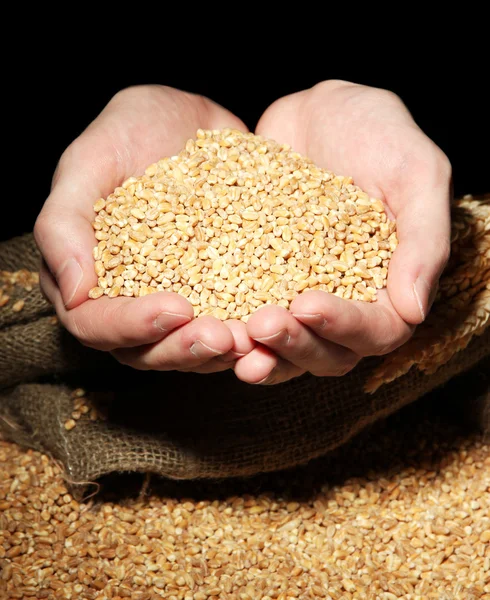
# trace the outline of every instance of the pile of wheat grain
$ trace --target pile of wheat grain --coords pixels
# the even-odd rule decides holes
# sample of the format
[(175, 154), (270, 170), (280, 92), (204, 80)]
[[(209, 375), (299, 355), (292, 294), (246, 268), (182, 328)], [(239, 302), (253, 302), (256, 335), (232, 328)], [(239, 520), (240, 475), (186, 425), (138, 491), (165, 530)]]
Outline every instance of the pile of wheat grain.
[(231, 318), (246, 320), (253, 311), (266, 304), (277, 304), (288, 308), (295, 296), (306, 290), (323, 290), (347, 299), (375, 301), (377, 289), (385, 288), (390, 258), (397, 245), (395, 223), (389, 220), (380, 200), (372, 199), (347, 177), (341, 177), (319, 168), (286, 145), (235, 130), (197, 131), (197, 139), (189, 140), (181, 153), (151, 165), (143, 176), (129, 178), (105, 200), (101, 198), (95, 204), (95, 235), (98, 241), (94, 254), (98, 285), (90, 291), (90, 297), (142, 296), (159, 291), (178, 292), (190, 301), (196, 315), (212, 315), (223, 320)]
[(490, 600), (490, 447), (477, 437), (461, 436), (438, 421), (437, 413), (418, 421), (417, 406), (411, 406), (366, 438), (341, 449), (333, 458), (284, 474), (272, 474), (234, 483), (164, 482), (150, 482), (151, 496), (109, 498), (79, 503), (69, 494), (58, 466), (45, 455), (0, 441), (0, 597), (12, 599), (210, 600), (431, 600)]

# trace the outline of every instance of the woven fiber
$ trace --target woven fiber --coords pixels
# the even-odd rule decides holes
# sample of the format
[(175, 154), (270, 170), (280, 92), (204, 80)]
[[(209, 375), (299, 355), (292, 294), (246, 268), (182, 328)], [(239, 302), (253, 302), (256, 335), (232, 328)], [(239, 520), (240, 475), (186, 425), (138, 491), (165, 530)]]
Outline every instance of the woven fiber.
[[(467, 197), (454, 203), (452, 258), (442, 278), (439, 295), (429, 318), (419, 327), (413, 339), (387, 357), (365, 359), (348, 375), (337, 378), (317, 378), (307, 375), (277, 386), (254, 386), (238, 381), (231, 372), (210, 375), (140, 372), (121, 366), (107, 354), (84, 348), (62, 329), (37, 287), (27, 294), (18, 289), (11, 296), (25, 299), (23, 311), (12, 313), (11, 302), (0, 308), (0, 427), (6, 438), (48, 453), (62, 463), (69, 481), (83, 483), (115, 471), (152, 472), (175, 479), (214, 478), (249, 475), (300, 465), (337, 447), (360, 430), (473, 367), (490, 355), (490, 199), (475, 200)], [(0, 270), (33, 269), (39, 258), (31, 235), (0, 244)], [(91, 420), (89, 413), (83, 415), (69, 432), (64, 425), (74, 411), (75, 388), (87, 389), (87, 403), (105, 417)], [(488, 394), (479, 398), (472, 409), (481, 427), (490, 430)]]

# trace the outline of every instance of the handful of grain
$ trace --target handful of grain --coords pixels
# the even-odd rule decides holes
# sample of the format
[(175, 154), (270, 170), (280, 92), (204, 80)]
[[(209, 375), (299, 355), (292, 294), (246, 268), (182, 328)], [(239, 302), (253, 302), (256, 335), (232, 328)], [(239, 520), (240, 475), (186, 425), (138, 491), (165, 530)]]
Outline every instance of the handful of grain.
[(127, 296), (137, 297), (160, 291), (178, 292), (194, 306), (194, 315), (211, 315), (223, 320), (235, 318), (246, 321), (251, 313), (264, 304), (276, 304), (288, 308), (295, 296), (306, 290), (322, 290), (344, 298), (371, 302), (376, 299), (376, 290), (386, 286), (389, 260), (397, 245), (394, 221), (389, 221), (380, 200), (372, 199), (347, 177), (340, 177), (318, 167), (286, 145), (251, 134), (229, 129), (208, 131), (198, 130), (196, 140), (190, 140), (177, 156), (163, 159), (147, 168), (144, 176), (129, 178), (106, 199), (98, 199), (94, 206), (96, 217), (93, 225), (98, 244), (94, 249), (95, 267), (99, 285), (88, 292), (91, 298)]

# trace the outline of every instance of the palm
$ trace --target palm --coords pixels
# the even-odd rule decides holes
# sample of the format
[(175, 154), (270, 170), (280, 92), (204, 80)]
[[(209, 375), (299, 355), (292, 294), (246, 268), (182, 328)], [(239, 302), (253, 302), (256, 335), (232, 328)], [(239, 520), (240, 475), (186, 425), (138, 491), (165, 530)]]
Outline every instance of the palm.
[[(265, 344), (281, 356), (280, 373), (273, 381), (289, 378), (307, 370), (319, 375), (346, 373), (362, 356), (386, 353), (406, 341), (413, 331), (413, 326), (425, 317), (430, 287), (444, 263), (449, 227), (447, 196), (448, 180), (445, 157), (414, 123), (409, 113), (397, 97), (384, 91), (329, 82), (277, 101), (265, 113), (258, 124), (257, 134), (290, 144), (297, 151), (308, 156), (317, 164), (340, 175), (353, 176), (356, 183), (372, 196), (382, 199), (397, 222), (400, 245), (391, 262), (387, 289), (378, 294), (378, 302), (372, 304), (343, 300), (322, 292), (303, 293), (292, 302), (289, 315), (273, 307), (261, 310), (250, 319), (246, 329), (251, 337)], [(248, 376), (248, 363), (242, 358), (237, 367), (241, 376)], [(279, 331), (286, 331), (288, 335), (273, 335)], [(427, 266), (421, 266), (421, 255)]]
[[(229, 367), (229, 363), (216, 364), (212, 359), (219, 355), (230, 359), (249, 350), (253, 345), (246, 335), (244, 323), (226, 325), (210, 317), (194, 320), (192, 307), (186, 299), (176, 294), (164, 292), (141, 298), (101, 298), (96, 302), (87, 300), (89, 290), (97, 281), (93, 265), (92, 251), (95, 241), (92, 226), (94, 201), (99, 197), (105, 197), (128, 177), (141, 174), (149, 164), (164, 157), (174, 155), (199, 128), (244, 127), (240, 121), (223, 108), (205, 99), (168, 88), (146, 87), (126, 90), (115, 97), (101, 114), (65, 152), (54, 179), (52, 192), (39, 217), (35, 229), (36, 239), (51, 273), (57, 278), (58, 286), (45, 268), (41, 274), (43, 290), (55, 305), (60, 318), (69, 331), (85, 344), (103, 350), (111, 350), (120, 361), (144, 369), (163, 369), (222, 370)], [(69, 293), (63, 273), (67, 255), (77, 262), (76, 269), (81, 275), (73, 293)], [(63, 239), (58, 234), (60, 229), (64, 231)]]
[[(395, 217), (400, 210), (402, 195), (396, 193), (400, 183), (396, 167), (394, 169), (393, 158), (402, 155), (406, 138), (401, 145), (398, 136), (394, 135), (389, 123), (389, 116), (384, 106), (383, 111), (383, 118), (389, 124), (380, 129), (377, 119), (373, 119), (359, 101), (358, 95), (351, 96), (347, 90), (327, 111), (321, 95), (305, 102), (300, 94), (285, 98), (271, 106), (262, 119), (257, 128), (258, 134), (290, 144), (296, 151), (311, 158), (316, 164), (339, 175), (352, 176), (356, 184), (374, 197), (382, 199), (388, 207), (388, 212)], [(393, 314), (397, 314), (389, 295), (385, 289), (378, 293), (379, 303)], [(416, 127), (412, 127), (413, 137), (422, 135)], [(407, 123), (411, 116), (407, 113)]]
[[(342, 86), (332, 91), (332, 86), (321, 84), (316, 88), (281, 99), (268, 109), (259, 123), (258, 133), (289, 143), (299, 152), (304, 153), (319, 165), (338, 174), (353, 177), (356, 184), (372, 196), (383, 200), (391, 217), (397, 220), (399, 238), (403, 245), (410, 240), (410, 251), (398, 252), (390, 267), (389, 298), (380, 297), (387, 307), (394, 310), (391, 299), (397, 311), (407, 322), (416, 323), (420, 320), (419, 307), (406, 294), (407, 281), (417, 275), (412, 272), (413, 255), (419, 242), (435, 255), (441, 254), (440, 238), (424, 239), (427, 227), (422, 226), (442, 220), (441, 227), (448, 246), (449, 225), (447, 160), (437, 147), (417, 126), (406, 108), (395, 95), (379, 90), (352, 85)], [(441, 187), (446, 203), (443, 211), (437, 203), (414, 203), (413, 198), (418, 195), (422, 198), (432, 192), (437, 193)]]

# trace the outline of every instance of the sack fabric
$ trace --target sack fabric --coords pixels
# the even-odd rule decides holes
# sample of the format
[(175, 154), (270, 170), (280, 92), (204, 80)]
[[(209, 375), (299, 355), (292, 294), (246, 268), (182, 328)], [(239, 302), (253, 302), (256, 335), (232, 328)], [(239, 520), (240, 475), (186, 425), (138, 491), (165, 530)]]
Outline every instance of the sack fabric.
[[(308, 374), (276, 386), (254, 386), (238, 381), (232, 372), (205, 375), (174, 372), (139, 372), (117, 363), (110, 355), (83, 347), (63, 329), (37, 286), (28, 292), (14, 284), (9, 291), (10, 300), (0, 309), (0, 430), (5, 438), (50, 454), (64, 466), (67, 481), (82, 486), (107, 473), (127, 471), (150, 472), (176, 479), (217, 478), (249, 475), (296, 466), (331, 451), (368, 425), (479, 365), (480, 373), (490, 366), (490, 198), (465, 198), (454, 203), (452, 258), (441, 280), (440, 291), (430, 316), (406, 345), (386, 357), (365, 358), (353, 371), (344, 377), (317, 378)], [(37, 270), (40, 258), (31, 234), (0, 243), (0, 271)], [(87, 391), (87, 400), (103, 418), (91, 419), (89, 413), (81, 416), (72, 430), (64, 428), (74, 409), (78, 387)], [(488, 392), (467, 406), (478, 417), (480, 429), (490, 431), (490, 398)], [(17, 298), (25, 300), (22, 310), (15, 312), (11, 307)]]

